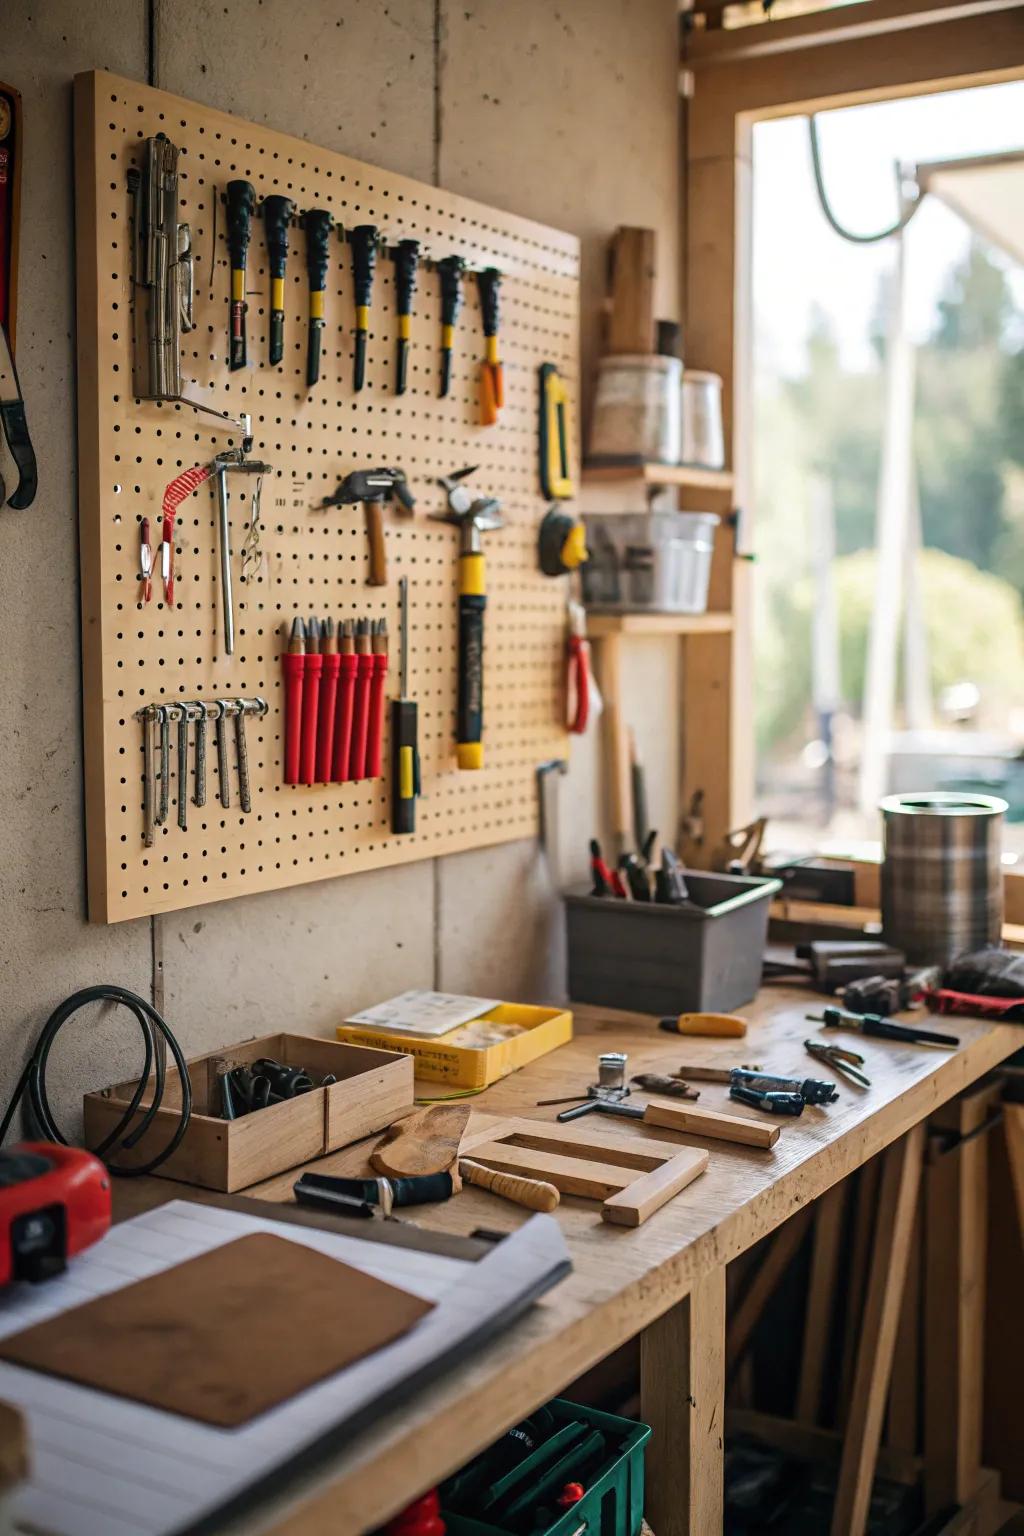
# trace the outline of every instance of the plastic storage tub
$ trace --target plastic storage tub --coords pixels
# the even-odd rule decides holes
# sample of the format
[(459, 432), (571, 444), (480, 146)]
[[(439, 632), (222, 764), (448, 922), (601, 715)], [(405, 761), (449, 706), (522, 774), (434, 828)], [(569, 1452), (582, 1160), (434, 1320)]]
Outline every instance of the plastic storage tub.
[(572, 1001), (659, 1015), (696, 1011), (730, 1011), (752, 1001), (760, 986), (770, 900), (782, 887), (780, 880), (686, 871), (693, 905), (680, 907), (593, 896), (581, 889), (565, 896), (568, 943), (569, 993)]
[(696, 613), (706, 612), (715, 533), (720, 520), (717, 514), (700, 512), (667, 512), (627, 514), (596, 514), (585, 518), (590, 559), (582, 569), (584, 602), (594, 609)]
[[(652, 1430), (646, 1425), (558, 1399), (547, 1405), (559, 1428), (530, 1455), (509, 1471), (502, 1473), (499, 1447), (491, 1447), (449, 1480), (441, 1489), (442, 1513), (449, 1536), (508, 1536), (508, 1532), (534, 1531), (539, 1536), (570, 1536), (582, 1528), (596, 1536), (639, 1536), (644, 1507), (644, 1448)], [(575, 1479), (588, 1432), (600, 1434), (611, 1449), (605, 1462), (586, 1476), (586, 1493), (562, 1513), (554, 1514), (554, 1500), (566, 1483)], [(478, 1502), (482, 1505), (492, 1502), (510, 1515), (506, 1525), (452, 1510), (451, 1505)], [(552, 1518), (536, 1518), (546, 1508)]]

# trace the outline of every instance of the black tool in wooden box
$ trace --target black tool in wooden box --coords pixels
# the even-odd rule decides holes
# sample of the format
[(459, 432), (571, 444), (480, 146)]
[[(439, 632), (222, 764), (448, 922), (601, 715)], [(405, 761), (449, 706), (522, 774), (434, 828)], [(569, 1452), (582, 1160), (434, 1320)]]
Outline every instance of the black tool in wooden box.
[(276, 366), (282, 361), (284, 344), (284, 303), (286, 268), (288, 252), (289, 227), (296, 208), (294, 202), (285, 196), (271, 195), (264, 199), (262, 206), (271, 283), (271, 296), (269, 318), (268, 354), (270, 366)]

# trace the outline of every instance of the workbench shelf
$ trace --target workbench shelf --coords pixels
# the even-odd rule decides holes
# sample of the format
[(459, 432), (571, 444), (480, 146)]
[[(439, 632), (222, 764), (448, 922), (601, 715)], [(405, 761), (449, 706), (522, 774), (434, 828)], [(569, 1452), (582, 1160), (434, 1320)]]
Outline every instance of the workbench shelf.
[(726, 612), (709, 612), (698, 614), (655, 612), (606, 612), (587, 610), (587, 635), (592, 641), (620, 635), (641, 636), (681, 636), (731, 633), (733, 626), (732, 615)]
[(672, 465), (653, 462), (589, 463), (585, 460), (582, 472), (582, 484), (603, 484), (613, 482), (639, 482), (650, 487), (680, 487), (728, 492), (733, 488), (733, 472), (687, 465)]

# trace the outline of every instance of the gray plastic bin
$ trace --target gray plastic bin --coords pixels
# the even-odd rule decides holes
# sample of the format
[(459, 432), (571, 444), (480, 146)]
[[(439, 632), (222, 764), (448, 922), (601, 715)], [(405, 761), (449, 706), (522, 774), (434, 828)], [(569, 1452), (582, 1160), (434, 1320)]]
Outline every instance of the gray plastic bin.
[(679, 907), (592, 896), (583, 889), (565, 894), (570, 996), (571, 1000), (660, 1016), (693, 1011), (729, 1011), (752, 1001), (760, 986), (770, 900), (782, 887), (780, 880), (686, 871), (686, 878), (694, 905)]

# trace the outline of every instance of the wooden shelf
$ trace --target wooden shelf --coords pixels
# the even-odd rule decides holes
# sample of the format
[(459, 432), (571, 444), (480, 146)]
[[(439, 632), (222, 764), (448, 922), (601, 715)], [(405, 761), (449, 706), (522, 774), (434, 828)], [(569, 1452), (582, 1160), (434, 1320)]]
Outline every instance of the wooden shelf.
[(640, 482), (653, 487), (676, 486), (729, 492), (733, 485), (732, 471), (708, 469), (691, 466), (654, 463), (590, 464), (584, 463), (581, 483)]
[(617, 635), (691, 635), (729, 633), (732, 629), (732, 615), (724, 612), (712, 612), (700, 614), (679, 614), (659, 612), (628, 612), (622, 613), (587, 611), (587, 634), (590, 639), (599, 639)]

